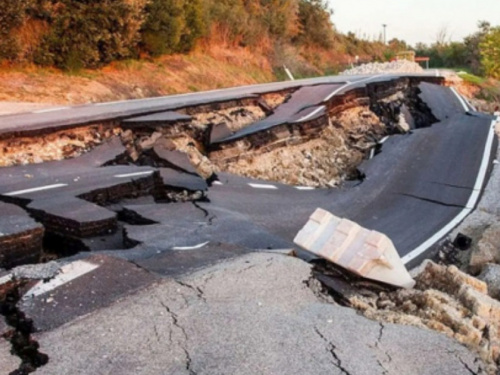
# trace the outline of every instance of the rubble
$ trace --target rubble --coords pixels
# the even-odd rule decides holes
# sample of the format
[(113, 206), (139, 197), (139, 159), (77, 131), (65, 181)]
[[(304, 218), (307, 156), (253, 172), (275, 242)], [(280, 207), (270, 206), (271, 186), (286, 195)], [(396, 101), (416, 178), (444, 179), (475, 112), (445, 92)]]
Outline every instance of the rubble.
[[(360, 311), (365, 317), (384, 323), (389, 323), (409, 325), (433, 330), (454, 338), (474, 351), (488, 364), (487, 374), (496, 375), (500, 356), (500, 302), (490, 297), (486, 283), (462, 272), (456, 266), (441, 266), (427, 260), (417, 272), (415, 277), (416, 283), (415, 288), (411, 290), (392, 290), (388, 289), (378, 292), (376, 288), (351, 287), (345, 290), (339, 290), (342, 297), (342, 302)], [(336, 291), (330, 289), (335, 282), (323, 283), (328, 291), (332, 293)]]
[(50, 134), (31, 137), (24, 137), (0, 140), (0, 149), (3, 151), (0, 154), (0, 167), (5, 167), (17, 165), (36, 164), (48, 161), (62, 160), (79, 156), (89, 151), (116, 135), (120, 134), (121, 130), (113, 125), (93, 125), (84, 127), (60, 131)]
[(326, 127), (316, 131), (315, 137), (297, 135), (286, 140), (282, 147), (277, 147), (270, 150), (264, 148), (260, 150), (251, 149), (248, 153), (238, 154), (237, 158), (228, 160), (211, 158), (218, 170), (247, 177), (279, 182), (292, 185), (322, 187), (333, 187), (338, 185), (346, 179), (353, 179), (357, 177), (357, 167), (369, 153), (376, 144), (376, 140), (382, 138), (386, 132), (385, 127), (377, 116), (367, 107), (357, 107), (342, 112), (334, 116)]
[(396, 61), (383, 63), (371, 63), (358, 66), (339, 73), (339, 75), (365, 75), (381, 73), (423, 73), (424, 69), (417, 63), (412, 62), (407, 60), (400, 60)]
[(483, 281), (487, 284), (488, 288), (488, 294), (495, 299), (500, 300), (500, 265), (488, 263), (483, 268), (481, 274), (477, 276), (479, 280)]
[(354, 273), (363, 277), (399, 287), (412, 288), (415, 284), (405, 267), (391, 240), (381, 233), (368, 230), (351, 221), (339, 218), (322, 209), (317, 209), (312, 215), (308, 222), (296, 236), (294, 242), (312, 253), (338, 265)]
[(474, 247), (471, 254), (470, 265), (470, 269), (472, 273), (479, 273), (484, 265), (488, 263), (500, 263), (500, 223), (494, 223), (485, 230), (478, 242)]

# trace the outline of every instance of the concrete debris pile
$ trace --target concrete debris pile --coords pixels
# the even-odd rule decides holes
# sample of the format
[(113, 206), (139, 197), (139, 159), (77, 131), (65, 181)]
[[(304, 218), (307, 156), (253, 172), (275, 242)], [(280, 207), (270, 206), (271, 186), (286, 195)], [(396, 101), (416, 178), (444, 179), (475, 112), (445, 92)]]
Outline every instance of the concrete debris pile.
[(397, 61), (383, 63), (371, 63), (358, 66), (352, 68), (340, 73), (340, 75), (363, 75), (389, 73), (423, 73), (424, 69), (417, 63), (412, 62), (407, 60), (401, 60)]
[[(443, 333), (450, 337), (454, 338), (477, 353), (488, 366), (488, 374), (497, 374), (498, 366), (500, 359), (500, 302), (490, 297), (486, 283), (464, 273), (454, 266), (441, 266), (429, 261), (423, 264), (420, 272), (415, 276), (416, 286), (411, 290), (383, 290), (356, 288), (348, 283), (339, 283), (330, 277), (320, 276), (319, 279), (331, 294), (341, 298), (343, 303), (360, 311), (364, 316), (380, 322), (409, 325), (429, 329)], [(324, 269), (321, 274), (325, 274)]]

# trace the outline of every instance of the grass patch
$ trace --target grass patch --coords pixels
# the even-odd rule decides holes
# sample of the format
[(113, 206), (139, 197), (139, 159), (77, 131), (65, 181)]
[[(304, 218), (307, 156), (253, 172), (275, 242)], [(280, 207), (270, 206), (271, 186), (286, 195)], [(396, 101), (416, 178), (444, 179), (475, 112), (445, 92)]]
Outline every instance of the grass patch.
[(481, 86), (486, 82), (486, 79), (482, 77), (477, 76), (470, 73), (462, 72), (458, 72), (459, 77), (463, 79), (465, 81), (469, 83)]

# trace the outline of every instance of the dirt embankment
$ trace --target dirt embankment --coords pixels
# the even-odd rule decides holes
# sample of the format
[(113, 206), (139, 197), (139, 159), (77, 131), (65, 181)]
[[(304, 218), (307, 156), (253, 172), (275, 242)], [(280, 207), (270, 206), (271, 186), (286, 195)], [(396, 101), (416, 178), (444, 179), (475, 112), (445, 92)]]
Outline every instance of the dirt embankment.
[(35, 67), (13, 68), (0, 66), (0, 101), (60, 104), (78, 104), (160, 96), (266, 82), (275, 80), (269, 61), (264, 57), (252, 53), (245, 49), (231, 49), (217, 48), (209, 54), (197, 52), (187, 55), (166, 56), (150, 61), (137, 61), (133, 60), (114, 63), (100, 70), (84, 70), (74, 73), (66, 73), (53, 69)]

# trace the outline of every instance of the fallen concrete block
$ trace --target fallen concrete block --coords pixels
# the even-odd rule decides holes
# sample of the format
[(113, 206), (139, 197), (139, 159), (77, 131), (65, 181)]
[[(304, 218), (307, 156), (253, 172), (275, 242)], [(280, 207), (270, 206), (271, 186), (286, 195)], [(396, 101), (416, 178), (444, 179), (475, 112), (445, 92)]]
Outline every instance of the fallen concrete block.
[(308, 222), (298, 234), (294, 240), (296, 244), (315, 254), (344, 268), (356, 274), (366, 278), (405, 288), (412, 288), (415, 284), (404, 265), (391, 240), (382, 233), (368, 230), (351, 221), (339, 218), (322, 209), (317, 209), (310, 218)]

